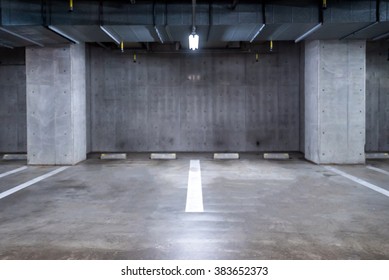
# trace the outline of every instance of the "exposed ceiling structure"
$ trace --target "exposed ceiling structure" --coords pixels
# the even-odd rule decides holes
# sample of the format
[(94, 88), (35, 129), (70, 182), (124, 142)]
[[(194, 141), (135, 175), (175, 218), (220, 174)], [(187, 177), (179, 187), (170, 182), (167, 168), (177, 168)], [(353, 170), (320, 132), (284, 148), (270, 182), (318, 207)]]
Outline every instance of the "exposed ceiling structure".
[(356, 39), (377, 40), (389, 38), (389, 1), (376, 0), (370, 1), (303, 0), (293, 1), (240, 1), (236, 0), (224, 1), (153, 1), (131, 0), (124, 1), (48, 0), (31, 1), (23, 0), (0, 0), (1, 10), (0, 47), (19, 47), (31, 45), (46, 46), (55, 44), (85, 42), (97, 43), (102, 46), (119, 45), (122, 41), (126, 48), (142, 48), (149, 49), (155, 46), (170, 48), (188, 48), (188, 36), (192, 30), (192, 12), (195, 7), (196, 32), (200, 37), (200, 48), (239, 48), (241, 44), (258, 43), (266, 41), (318, 39)]

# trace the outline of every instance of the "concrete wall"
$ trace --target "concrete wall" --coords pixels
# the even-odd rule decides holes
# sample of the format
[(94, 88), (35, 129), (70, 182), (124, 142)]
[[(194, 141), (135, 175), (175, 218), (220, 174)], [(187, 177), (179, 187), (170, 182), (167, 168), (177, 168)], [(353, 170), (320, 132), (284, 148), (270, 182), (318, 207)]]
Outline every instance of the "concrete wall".
[(305, 120), (304, 130), (305, 140), (304, 151), (306, 158), (314, 162), (319, 162), (319, 154), (320, 150), (319, 141), (319, 110), (318, 106), (319, 92), (319, 73), (320, 51), (320, 45), (319, 40), (305, 43), (305, 57), (304, 61), (305, 65), (304, 67), (305, 73), (304, 78), (305, 106), (304, 104), (305, 112), (304, 116)]
[(85, 82), (85, 45), (68, 45), (61, 47), (47, 47), (43, 48), (29, 47), (26, 50), (27, 101), (28, 164), (74, 164), (86, 158), (86, 126), (85, 121), (86, 117)]
[(92, 151), (251, 151), (299, 151), (299, 45), (292, 43), (277, 43), (274, 54), (260, 55), (259, 63), (255, 61), (255, 54), (138, 54), (136, 64), (132, 59), (132, 53), (122, 53), (91, 47), (91, 129)]
[(305, 147), (305, 45), (304, 43), (300, 43), (300, 62), (299, 66), (300, 71), (299, 90), (300, 95), (299, 96), (300, 101), (299, 106), (299, 111), (300, 121), (299, 119), (300, 133), (299, 135), (300, 139), (300, 147), (299, 145), (300, 152), (304, 153)]
[[(165, 81), (162, 87), (177, 99), (172, 107), (171, 117), (178, 113), (177, 121), (169, 122), (167, 134), (163, 130), (164, 120), (159, 120), (149, 112), (151, 106), (145, 103), (150, 99), (158, 109), (163, 98), (150, 94), (159, 87), (155, 79), (162, 79), (162, 74), (166, 68), (153, 62), (155, 59), (160, 62), (167, 60), (165, 55), (146, 55), (138, 54), (138, 64), (132, 63), (132, 53), (118, 54), (93, 48), (87, 49), (86, 58), (86, 82), (87, 92), (86, 111), (87, 152), (93, 151), (192, 150), (200, 151), (223, 150), (263, 151), (268, 150), (298, 150), (297, 142), (304, 153), (304, 94), (297, 98), (294, 81), (289, 77), (283, 83), (292, 85), (290, 90), (292, 103), (286, 116), (292, 116), (292, 129), (285, 129), (277, 113), (284, 105), (277, 103), (280, 97), (279, 88), (274, 77), (278, 70), (299, 80), (300, 93), (304, 91), (304, 55), (300, 55), (300, 76), (289, 69), (297, 63), (292, 57), (298, 52), (292, 45), (281, 45), (278, 52), (284, 52), (288, 47), (292, 47), (285, 62), (282, 55), (261, 55), (260, 62), (256, 63), (251, 54), (220, 54), (212, 58), (207, 55), (201, 55), (202, 60), (195, 63), (193, 56), (175, 55), (169, 65), (179, 68), (165, 77), (178, 75), (174, 81)], [(10, 50), (2, 48), (0, 54), (0, 152), (27, 152), (25, 63), (24, 48)], [(389, 151), (389, 81), (388, 42), (368, 42), (366, 48), (366, 151)], [(229, 117), (222, 111), (212, 110), (211, 105), (219, 106), (221, 98), (228, 98), (230, 103), (225, 110), (245, 111), (244, 118)], [(294, 139), (285, 146), (280, 139), (283, 134), (271, 133), (270, 123), (282, 128)], [(309, 73), (318, 71), (318, 55), (306, 65)], [(316, 96), (308, 96), (308, 110), (315, 110)], [(181, 111), (183, 107), (198, 113), (192, 120)], [(317, 116), (308, 113), (308, 124), (313, 125), (317, 122)], [(238, 88), (244, 93), (244, 97), (237, 98), (230, 92)], [(148, 118), (151, 114), (153, 126), (161, 127), (159, 131), (153, 132)], [(308, 85), (318, 87), (318, 78), (311, 74), (308, 79), (317, 79)], [(311, 44), (306, 51), (318, 54), (318, 49)], [(315, 153), (309, 140), (306, 147), (313, 156)], [(199, 110), (206, 111), (207, 107), (211, 113), (200, 115)], [(295, 125), (295, 117), (303, 120), (299, 125)], [(125, 79), (129, 77), (128, 81), (118, 80), (117, 73)], [(220, 88), (223, 94), (218, 97), (214, 95)], [(188, 69), (192, 70), (194, 74), (192, 81)], [(83, 87), (82, 80), (80, 84), (75, 83), (74, 87)], [(228, 80), (228, 75), (234, 77), (239, 80)], [(211, 77), (219, 81), (212, 85)], [(235, 127), (229, 128), (229, 123), (235, 122)], [(319, 137), (315, 134), (305, 134), (309, 137)], [(245, 142), (241, 147), (236, 147), (238, 142)], [(151, 64), (154, 72), (147, 73)], [(100, 69), (92, 68), (98, 65), (105, 65)], [(196, 72), (202, 75), (197, 82)], [(235, 57), (239, 67), (233, 66)], [(112, 108), (113, 104), (119, 104), (117, 109)], [(168, 143), (171, 137), (176, 144)], [(154, 76), (155, 71), (159, 72), (160, 77)], [(91, 111), (92, 101), (96, 108)], [(93, 146), (90, 132), (94, 135)], [(300, 137), (293, 134), (299, 130)], [(92, 76), (97, 84), (92, 85)], [(300, 100), (300, 111), (296, 104)], [(135, 112), (129, 110), (130, 103)], [(245, 109), (253, 107), (251, 113)], [(137, 106), (141, 106), (143, 97), (143, 110)], [(75, 59), (74, 64), (83, 60)], [(113, 92), (108, 88), (117, 87)], [(230, 66), (232, 70), (222, 69)], [(121, 66), (125, 73), (120, 73)], [(132, 77), (132, 70), (137, 78)], [(266, 108), (271, 111), (265, 114)], [(224, 75), (218, 68), (224, 70)], [(115, 81), (108, 81), (113, 77)], [(149, 137), (156, 137), (152, 141)], [(250, 104), (255, 99), (256, 103)]]
[(389, 46), (389, 42), (385, 41), (380, 42), (368, 42), (366, 48), (367, 55), (366, 62), (366, 152), (389, 152), (389, 63), (388, 58)]
[(24, 48), (8, 49), (0, 48), (0, 152), (27, 152), (26, 126), (26, 93), (25, 52)]
[(365, 136), (365, 81), (366, 77), (365, 60), (365, 41), (311, 41), (306, 43), (305, 58), (305, 154), (306, 158), (317, 163), (336, 163), (340, 164), (355, 163), (362, 163), (366, 160), (364, 156)]
[(90, 48), (86, 46), (85, 51), (85, 67), (86, 75), (85, 79), (86, 85), (85, 84), (86, 90), (86, 137), (87, 141), (86, 148), (86, 152), (89, 153), (91, 152), (91, 94), (91, 62), (90, 64), (91, 59), (91, 55)]
[(71, 81), (71, 115), (73, 144), (73, 155), (72, 164), (73, 164), (86, 159), (87, 147), (87, 124), (86, 113), (87, 109), (86, 104), (86, 59), (85, 44), (70, 45)]

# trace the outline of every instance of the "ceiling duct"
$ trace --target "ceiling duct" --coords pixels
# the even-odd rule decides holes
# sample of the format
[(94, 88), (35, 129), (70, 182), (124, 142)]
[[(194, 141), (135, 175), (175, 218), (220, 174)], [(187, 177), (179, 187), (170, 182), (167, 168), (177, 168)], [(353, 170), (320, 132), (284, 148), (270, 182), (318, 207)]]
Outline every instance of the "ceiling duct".
[(0, 27), (0, 30), (15, 37), (23, 40), (38, 46), (43, 47), (44, 47), (44, 45), (34, 40), (28, 38), (24, 36), (18, 34), (14, 32), (3, 27)]

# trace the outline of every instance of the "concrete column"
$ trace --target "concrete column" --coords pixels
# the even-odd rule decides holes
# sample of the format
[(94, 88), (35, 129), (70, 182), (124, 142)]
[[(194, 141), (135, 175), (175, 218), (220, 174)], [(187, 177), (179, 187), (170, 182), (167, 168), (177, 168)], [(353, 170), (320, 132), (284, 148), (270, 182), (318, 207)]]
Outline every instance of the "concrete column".
[(71, 45), (59, 47), (52, 47), (42, 48), (30, 47), (26, 48), (27, 107), (27, 140), (28, 164), (36, 165), (72, 165), (86, 159), (86, 106), (85, 65), (85, 44)]
[(365, 46), (365, 41), (307, 41), (305, 47), (305, 158), (318, 164), (356, 164), (365, 162), (365, 81), (366, 77), (365, 60), (366, 55)]

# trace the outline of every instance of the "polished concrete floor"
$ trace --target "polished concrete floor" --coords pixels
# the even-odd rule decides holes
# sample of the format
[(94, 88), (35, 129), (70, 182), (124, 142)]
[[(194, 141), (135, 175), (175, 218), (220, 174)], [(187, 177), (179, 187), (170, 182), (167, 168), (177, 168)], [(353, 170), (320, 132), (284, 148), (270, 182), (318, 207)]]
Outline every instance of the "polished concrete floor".
[[(209, 154), (182, 154), (177, 160), (165, 161), (149, 160), (145, 154), (129, 155), (129, 160), (104, 161), (93, 158), (30, 186), (0, 200), (0, 259), (389, 259), (389, 197), (368, 188), (324, 168), (297, 158), (285, 161), (266, 161), (255, 155), (243, 155), (241, 160), (214, 161)], [(186, 213), (185, 208), (188, 182), (189, 164), (191, 159), (200, 159), (204, 213)], [(30, 166), (25, 170), (0, 178), (0, 193), (54, 170), (59, 167), (46, 167)], [(389, 175), (369, 169), (362, 165), (350, 166), (334, 166), (338, 169), (389, 191)], [(10, 162), (0, 161), (0, 174), (22, 166), (24, 162)], [(389, 172), (389, 160), (375, 160), (367, 163)]]

